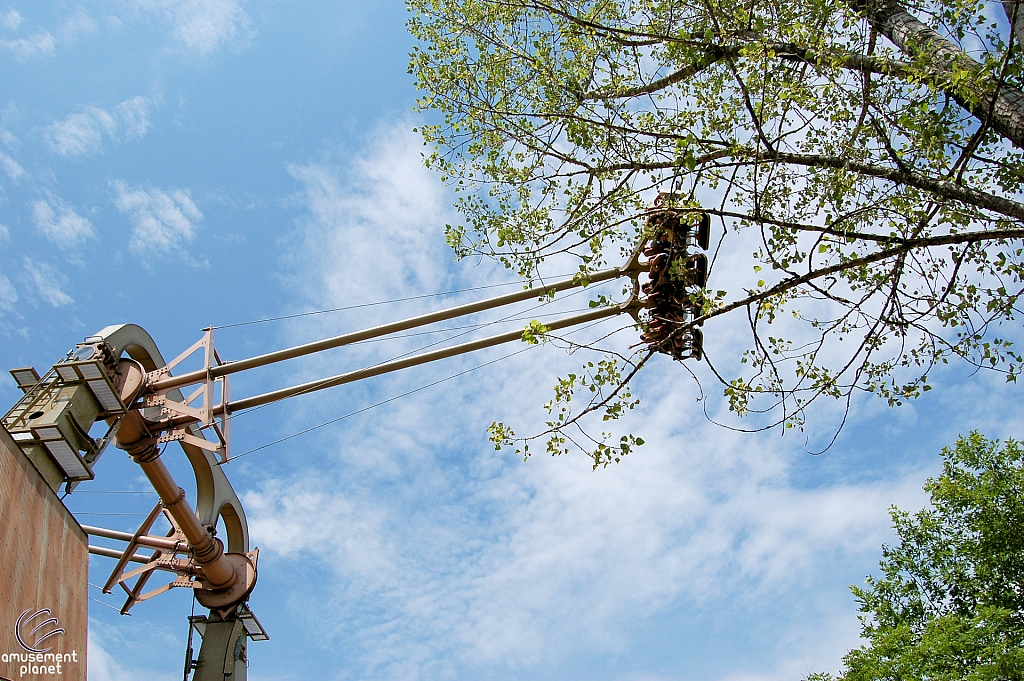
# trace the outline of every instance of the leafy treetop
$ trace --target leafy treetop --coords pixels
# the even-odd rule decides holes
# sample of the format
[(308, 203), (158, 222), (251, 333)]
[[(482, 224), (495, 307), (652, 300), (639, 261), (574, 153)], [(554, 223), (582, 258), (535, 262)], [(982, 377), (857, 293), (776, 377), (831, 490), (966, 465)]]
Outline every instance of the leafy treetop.
[[(944, 464), (942, 476), (926, 481), (925, 490), (931, 494), (931, 508), (912, 514), (893, 508), (891, 512), (899, 543), (884, 547), (880, 578), (869, 577), (865, 588), (851, 587), (861, 607), (862, 636), (868, 643), (845, 656), (846, 671), (839, 677), (844, 681), (884, 681), (921, 680), (992, 681), (1024, 678), (1024, 447), (1011, 439), (1001, 446), (974, 432), (943, 451)], [(807, 681), (830, 681), (830, 674), (811, 675)]]
[[(896, 406), (930, 388), (928, 377), (935, 365), (957, 359), (1016, 378), (1023, 359), (1013, 346), (1024, 271), (1024, 204), (1021, 200), (1024, 163), (1023, 7), (970, 0), (739, 0), (409, 0), (411, 33), (418, 39), (409, 67), (423, 93), (418, 108), (433, 115), (420, 129), (432, 150), (426, 161), (456, 190), (463, 223), (448, 227), (447, 239), (458, 255), (485, 254), (528, 277), (553, 256), (577, 258), (585, 273), (619, 260), (645, 237), (644, 224), (656, 194), (678, 210), (710, 212), (717, 224), (708, 293), (699, 297), (707, 361), (736, 415), (760, 415), (752, 427), (803, 426), (807, 405), (823, 395), (848, 402), (857, 391), (872, 392)], [(549, 448), (556, 454), (587, 413), (614, 420), (629, 405), (610, 386), (549, 432)], [(741, 363), (715, 351), (716, 318), (740, 315), (750, 329)], [(631, 356), (607, 355), (625, 381), (651, 356), (644, 349)], [(604, 464), (605, 436), (580, 444)], [(498, 445), (521, 442), (504, 424), (495, 424)]]

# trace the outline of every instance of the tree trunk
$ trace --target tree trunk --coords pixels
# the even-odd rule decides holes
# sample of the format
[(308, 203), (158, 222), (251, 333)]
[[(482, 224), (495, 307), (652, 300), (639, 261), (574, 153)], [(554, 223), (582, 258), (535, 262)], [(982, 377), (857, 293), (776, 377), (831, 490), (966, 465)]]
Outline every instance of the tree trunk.
[[(983, 73), (981, 65), (951, 42), (907, 12), (895, 0), (883, 0), (877, 3), (861, 0), (846, 0), (856, 12), (867, 19), (876, 30), (909, 56), (916, 57), (924, 54), (941, 71), (951, 74), (954, 64), (977, 74)], [(976, 90), (976, 103), (957, 92), (948, 92), (954, 99), (981, 122), (987, 121), (990, 128), (1019, 148), (1024, 149), (1024, 92), (1012, 85), (992, 83)], [(1015, 37), (1024, 31), (1024, 7), (1020, 9), (1014, 31)], [(1011, 15), (1018, 0), (1006, 0), (1003, 9)]]
[(1007, 18), (1011, 25), (1017, 49), (1024, 49), (1024, 4), (1019, 0), (1003, 0), (1002, 4)]

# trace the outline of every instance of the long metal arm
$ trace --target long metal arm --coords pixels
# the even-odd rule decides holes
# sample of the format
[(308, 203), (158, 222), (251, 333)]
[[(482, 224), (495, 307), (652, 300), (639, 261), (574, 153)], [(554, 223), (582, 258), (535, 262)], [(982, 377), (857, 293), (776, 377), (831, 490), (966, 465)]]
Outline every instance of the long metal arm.
[[(434, 351), (386, 362), (369, 367), (247, 398), (230, 402), (214, 412), (219, 414), (225, 411), (229, 414), (243, 409), (255, 407), (301, 394), (313, 392), (453, 356), (522, 339), (523, 330), (516, 330), (478, 340), (452, 346)], [(568, 317), (543, 324), (549, 330), (556, 330), (589, 322), (616, 315), (630, 310), (635, 304), (631, 301), (620, 305), (596, 308), (592, 311)]]
[[(494, 297), (334, 337), (204, 369), (157, 379), (150, 384), (150, 390), (156, 391), (195, 383), (208, 378), (215, 378), (282, 361), (450, 319), (526, 300), (554, 292), (558, 292), (583, 286), (583, 282), (575, 278), (568, 278), (540, 287)], [(635, 256), (625, 266), (599, 271), (587, 277), (586, 283), (597, 283), (617, 278), (632, 272), (636, 266)]]
[(145, 536), (137, 536), (129, 533), (86, 525), (82, 525), (82, 529), (89, 535), (98, 536), (128, 542), (134, 542), (140, 545), (165, 550), (173, 550), (181, 548), (181, 543), (168, 538)]
[[(124, 551), (91, 545), (88, 545), (88, 551), (90, 554), (119, 559), (123, 558)], [(140, 563), (147, 563), (151, 561), (150, 557), (137, 553), (128, 558), (129, 561)]]

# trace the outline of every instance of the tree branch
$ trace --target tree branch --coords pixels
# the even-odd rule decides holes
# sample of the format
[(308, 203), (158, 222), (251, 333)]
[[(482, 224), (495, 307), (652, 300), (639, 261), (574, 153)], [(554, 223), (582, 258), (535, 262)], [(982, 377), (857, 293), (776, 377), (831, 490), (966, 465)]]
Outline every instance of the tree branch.
[(909, 170), (900, 170), (869, 164), (838, 156), (792, 154), (784, 152), (755, 152), (757, 160), (762, 161), (780, 162), (811, 167), (820, 167), (846, 170), (864, 175), (888, 180), (892, 182), (924, 190), (946, 199), (950, 199), (1024, 221), (1024, 204), (995, 195), (979, 191), (950, 181), (931, 178)]
[(898, 246), (842, 262), (795, 277), (787, 279), (763, 291), (725, 305), (697, 318), (687, 326), (698, 326), (706, 320), (728, 313), (733, 310), (763, 301), (786, 292), (808, 282), (856, 267), (867, 265), (907, 253), (912, 250), (947, 245), (976, 243), (986, 241), (1012, 239), (1024, 239), (1024, 228), (981, 232), (966, 232), (903, 240)]
[(743, 50), (755, 45), (763, 46), (766, 50), (774, 52), (776, 57), (783, 60), (800, 62), (815, 66), (834, 66), (859, 72), (906, 77), (909, 73), (909, 63), (875, 56), (868, 56), (850, 52), (823, 52), (791, 43), (757, 41), (743, 44), (726, 45), (714, 44), (706, 45), (700, 59), (648, 84), (620, 90), (605, 90), (584, 94), (580, 99), (587, 100), (621, 99), (651, 94), (691, 77), (724, 59), (738, 57)]

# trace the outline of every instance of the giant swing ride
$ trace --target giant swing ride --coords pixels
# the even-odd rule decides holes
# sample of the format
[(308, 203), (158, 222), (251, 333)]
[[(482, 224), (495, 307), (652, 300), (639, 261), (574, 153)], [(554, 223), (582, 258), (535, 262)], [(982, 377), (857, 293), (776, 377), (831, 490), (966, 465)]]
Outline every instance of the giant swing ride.
[[(190, 640), (193, 629), (203, 637), (198, 659), (186, 659), (185, 678), (193, 672), (193, 681), (245, 681), (247, 641), (269, 638), (247, 604), (256, 582), (258, 550), (250, 546), (244, 510), (221, 465), (231, 459), (231, 414), (280, 400), (521, 339), (522, 331), (508, 332), (241, 399), (232, 397), (229, 382), (232, 374), (390, 334), (600, 282), (629, 277), (632, 284), (629, 300), (543, 323), (550, 332), (625, 313), (631, 315), (642, 332), (640, 342), (677, 360), (702, 358), (700, 292), (706, 284), (710, 219), (704, 213), (656, 207), (647, 219), (647, 237), (625, 265), (592, 273), (585, 282), (572, 278), (238, 361), (224, 362), (215, 348), (212, 329), (207, 329), (199, 341), (167, 363), (148, 333), (134, 324), (110, 326), (89, 337), (41, 376), (31, 367), (10, 370), (24, 394), (2, 419), (3, 428), (52, 491), (71, 492), (81, 481), (94, 479), (93, 467), (110, 441), (129, 454), (151, 483), (160, 501), (134, 534), (82, 525), (85, 534), (125, 542), (123, 550), (88, 545), (87, 552), (114, 559), (114, 566), (102, 589), (107, 594), (119, 586), (126, 595), (122, 615), (139, 603), (174, 588), (189, 588), (209, 614), (191, 617)], [(161, 459), (165, 446), (177, 441), (195, 472), (197, 494), (193, 508)], [(0, 555), (5, 562), (20, 561), (16, 576), (41, 564), (40, 555)], [(176, 366), (199, 354), (203, 368), (175, 375)], [(32, 601), (10, 604), (16, 614), (22, 606), (50, 614), (49, 606)], [(158, 572), (170, 573), (172, 580), (147, 591), (148, 581)], [(161, 516), (169, 522), (170, 530), (163, 536), (151, 532)], [(107, 424), (106, 434), (94, 439), (88, 433), (99, 420)], [(9, 490), (0, 496), (0, 513), (13, 497)], [(226, 537), (215, 537), (218, 521), (222, 521)], [(67, 512), (68, 524), (78, 525)]]

